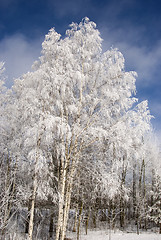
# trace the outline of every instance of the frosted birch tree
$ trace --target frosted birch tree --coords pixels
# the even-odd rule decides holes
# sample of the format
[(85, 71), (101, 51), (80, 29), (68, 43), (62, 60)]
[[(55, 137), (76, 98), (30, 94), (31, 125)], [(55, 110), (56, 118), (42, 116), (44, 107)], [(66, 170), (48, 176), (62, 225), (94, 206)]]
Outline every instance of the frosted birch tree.
[(5, 78), (4, 73), (5, 68), (4, 67), (4, 63), (0, 61), (0, 200), (0, 227), (2, 234), (5, 233), (5, 229), (6, 229), (9, 219), (10, 211), (10, 205), (9, 207), (11, 184), (11, 168), (10, 157), (8, 153), (7, 144), (7, 139), (9, 136), (8, 132), (9, 130), (8, 128), (9, 126), (7, 122), (5, 106), (6, 105), (8, 100), (7, 97), (7, 89), (4, 85)]
[(11, 103), (13, 98), (12, 97), (11, 91), (6, 88), (5, 86), (4, 63), (0, 63), (0, 229), (2, 234), (5, 234), (8, 229), (8, 225), (13, 215), (14, 215), (16, 211), (15, 209), (13, 210), (16, 204), (15, 194), (16, 186), (16, 171), (17, 171), (15, 158), (13, 156), (11, 148), (11, 142), (14, 136), (14, 132), (13, 123), (12, 119), (14, 118), (11, 113), (12, 108), (13, 110), (13, 106)]
[[(87, 162), (89, 158), (94, 161), (107, 161), (108, 166), (110, 146), (114, 146), (115, 140), (120, 135), (119, 146), (123, 143), (121, 139), (123, 135), (121, 135), (122, 127), (126, 128), (128, 142), (130, 138), (131, 142), (132, 136), (128, 134), (127, 125), (136, 135), (138, 123), (132, 118), (140, 117), (137, 121), (142, 121), (144, 127), (140, 131), (143, 135), (147, 126), (149, 126), (149, 113), (143, 103), (133, 110), (131, 110), (137, 99), (132, 96), (135, 94), (135, 72), (126, 72), (124, 68), (124, 59), (122, 54), (116, 49), (112, 49), (106, 52), (102, 53), (102, 40), (99, 32), (96, 28), (96, 24), (85, 18), (79, 24), (73, 23), (70, 25), (70, 29), (66, 31), (66, 36), (63, 38), (52, 28), (46, 36), (42, 46), (42, 55), (37, 62), (34, 63), (34, 71), (26, 74), (16, 80), (13, 88), (16, 107), (20, 114), (18, 123), (21, 127), (16, 139), (19, 143), (21, 155), (32, 164), (34, 173), (29, 228), (29, 239), (32, 239), (33, 225), (33, 218), (36, 195), (38, 191), (38, 175), (41, 169), (45, 169), (49, 162), (53, 160), (57, 171), (56, 177), (57, 181), (58, 211), (58, 216), (56, 234), (56, 240), (64, 240), (65, 236), (70, 206), (73, 183), (77, 167), (81, 166), (82, 156)], [(96, 146), (97, 155), (95, 150), (90, 146)], [(122, 151), (120, 147), (117, 146), (117, 151)], [(125, 146), (125, 150), (129, 147)]]
[[(17, 141), (21, 147), (19, 154), (21, 157), (21, 164), (24, 160), (24, 165), (28, 166), (28, 173), (30, 181), (32, 181), (28, 185), (31, 187), (23, 194), (23, 188), (19, 187), (19, 193), (24, 201), (28, 198), (30, 209), (29, 207), (30, 214), (28, 231), (29, 235), (29, 239), (32, 239), (33, 233), (33, 229), (34, 213), (36, 197), (46, 201), (50, 194), (52, 200), (55, 201), (55, 196), (52, 190), (51, 191), (48, 175), (48, 166), (51, 162), (52, 155), (50, 150), (51, 146), (51, 139), (53, 144), (52, 134), (56, 125), (56, 119), (52, 117), (50, 113), (47, 109), (52, 103), (45, 99), (48, 93), (49, 92), (45, 92), (46, 83), (43, 71), (40, 70), (33, 73), (28, 73), (21, 78), (23, 79), (17, 79), (13, 88), (15, 99), (15, 105), (20, 114), (18, 123), (21, 128), (19, 132), (16, 137)], [(29, 193), (29, 196), (25, 196), (25, 193)]]
[(148, 176), (149, 190), (147, 194), (148, 202), (146, 212), (144, 215), (145, 219), (149, 221), (149, 220), (156, 224), (159, 228), (159, 232), (161, 235), (161, 155), (160, 150), (159, 143), (156, 137), (153, 133), (152, 136), (151, 134), (147, 140), (146, 138), (147, 150), (147, 156), (146, 156), (149, 162), (147, 170), (146, 176)]
[(5, 203), (8, 199), (7, 194), (8, 188), (5, 183), (4, 166), (4, 161), (5, 155), (4, 157), (5, 149), (6, 131), (6, 127), (5, 123), (6, 121), (4, 112), (5, 96), (6, 89), (4, 86), (4, 76), (2, 75), (5, 69), (4, 68), (4, 63), (2, 62), (0, 62), (0, 143), (1, 141), (0, 148), (0, 158), (1, 156), (0, 164), (1, 168), (0, 169), (0, 179), (1, 177), (0, 186), (0, 193), (1, 191), (0, 198), (1, 198), (0, 205), (0, 227), (1, 231), (4, 231), (5, 228), (7, 223), (7, 207)]

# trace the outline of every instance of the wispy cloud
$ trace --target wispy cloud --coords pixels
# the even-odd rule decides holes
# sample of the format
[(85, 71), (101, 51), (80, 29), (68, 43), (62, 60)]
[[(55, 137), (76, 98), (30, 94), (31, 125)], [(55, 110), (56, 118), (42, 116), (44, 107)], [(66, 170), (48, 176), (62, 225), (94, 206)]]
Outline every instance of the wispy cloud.
[(105, 27), (100, 31), (102, 31), (102, 35), (104, 39), (104, 44), (103, 42), (104, 50), (108, 49), (111, 47), (116, 47), (123, 53), (128, 69), (136, 71), (138, 74), (138, 80), (140, 85), (148, 86), (153, 82), (154, 84), (154, 81), (158, 81), (158, 79), (155, 79), (154, 74), (156, 77), (161, 60), (161, 42), (158, 42), (158, 44), (150, 48), (142, 45), (144, 44), (140, 44), (137, 42), (141, 42), (141, 37), (143, 42), (144, 39), (143, 34), (143, 28), (139, 29), (133, 28), (133, 31), (131, 28), (131, 33), (127, 33), (127, 29), (109, 29)]
[(13, 83), (13, 79), (18, 77), (22, 75), (24, 73), (31, 70), (31, 67), (34, 61), (40, 56), (41, 48), (41, 39), (37, 39), (32, 41), (27, 40), (23, 35), (17, 34), (19, 35), (14, 35), (3, 39), (0, 43), (0, 61), (4, 61), (5, 62), (6, 74), (8, 77), (6, 81), (6, 85), (10, 87)]

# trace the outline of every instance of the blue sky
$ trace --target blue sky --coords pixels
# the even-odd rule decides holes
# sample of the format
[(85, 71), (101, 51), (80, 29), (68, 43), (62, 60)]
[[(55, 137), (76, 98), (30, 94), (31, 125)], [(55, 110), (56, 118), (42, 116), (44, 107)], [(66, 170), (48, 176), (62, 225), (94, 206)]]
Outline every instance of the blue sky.
[(8, 78), (6, 83), (9, 87), (13, 84), (13, 79), (30, 70), (33, 62), (40, 56), (41, 49), (41, 45), (45, 35), (51, 27), (55, 27), (56, 31), (63, 35), (71, 22), (79, 22), (86, 16), (96, 23), (101, 35), (104, 40), (102, 49), (107, 50), (111, 47), (117, 47), (123, 54), (125, 58), (126, 70), (135, 70), (138, 74), (137, 83), (137, 96), (140, 101), (147, 99), (149, 103), (150, 112), (156, 117), (152, 121), (156, 133), (161, 136), (161, 76), (160, 72), (161, 68), (161, 0), (71, 0), (0, 0), (0, 61), (5, 61), (6, 71)]

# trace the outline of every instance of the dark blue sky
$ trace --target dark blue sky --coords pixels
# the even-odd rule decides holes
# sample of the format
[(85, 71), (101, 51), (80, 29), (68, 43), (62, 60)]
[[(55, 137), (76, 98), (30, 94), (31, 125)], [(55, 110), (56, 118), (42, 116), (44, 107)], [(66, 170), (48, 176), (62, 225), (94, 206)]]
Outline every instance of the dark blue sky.
[(158, 135), (161, 135), (161, 76), (160, 72), (161, 68), (161, 0), (73, 0), (0, 0), (0, 61), (5, 61), (6, 65), (6, 73), (8, 76), (7, 85), (11, 86), (14, 79), (30, 69), (33, 62), (40, 56), (41, 44), (45, 35), (51, 27), (55, 27), (56, 31), (63, 35), (71, 22), (79, 22), (86, 16), (96, 23), (99, 30), (104, 40), (103, 45), (104, 50), (108, 50), (111, 46), (116, 47), (123, 53), (125, 60), (127, 70), (134, 70), (138, 72), (137, 85), (137, 96), (140, 101), (147, 99), (149, 102), (150, 111), (156, 117), (152, 122)]

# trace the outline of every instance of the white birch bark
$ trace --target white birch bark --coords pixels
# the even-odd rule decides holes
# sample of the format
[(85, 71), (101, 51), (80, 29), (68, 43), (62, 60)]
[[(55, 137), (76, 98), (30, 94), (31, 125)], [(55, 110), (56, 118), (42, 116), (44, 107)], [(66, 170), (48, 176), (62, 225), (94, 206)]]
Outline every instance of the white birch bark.
[(63, 224), (62, 229), (61, 240), (65, 240), (64, 239), (66, 232), (67, 225), (69, 213), (71, 200), (71, 196), (73, 181), (75, 170), (76, 165), (76, 161), (74, 160), (73, 159), (73, 163), (71, 169), (71, 170), (68, 177), (69, 177), (67, 188), (66, 196), (64, 197), (66, 197), (65, 200), (65, 204), (63, 218)]
[[(38, 149), (36, 153), (35, 165), (34, 174), (33, 189), (32, 197), (31, 202), (30, 216), (29, 225), (28, 239), (31, 240), (32, 240), (33, 233), (34, 217), (35, 202), (36, 198), (37, 188), (38, 185), (37, 180), (37, 167), (39, 156)], [(40, 142), (41, 138), (40, 136), (37, 142), (37, 147), (39, 150), (40, 144)]]
[(30, 216), (29, 227), (29, 234), (28, 232), (29, 236), (29, 240), (32, 240), (33, 230), (33, 223), (34, 215), (35, 201), (36, 197), (37, 185), (37, 176), (36, 173), (34, 177), (33, 190), (31, 202)]
[(67, 168), (69, 163), (69, 159), (66, 160), (64, 168), (63, 167), (63, 159), (61, 159), (61, 167), (60, 174), (61, 172), (59, 187), (59, 204), (58, 219), (57, 223), (56, 236), (55, 240), (59, 240), (59, 239), (61, 232), (63, 224), (63, 216), (64, 212), (63, 210), (64, 204), (65, 190), (66, 182)]

